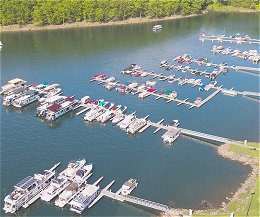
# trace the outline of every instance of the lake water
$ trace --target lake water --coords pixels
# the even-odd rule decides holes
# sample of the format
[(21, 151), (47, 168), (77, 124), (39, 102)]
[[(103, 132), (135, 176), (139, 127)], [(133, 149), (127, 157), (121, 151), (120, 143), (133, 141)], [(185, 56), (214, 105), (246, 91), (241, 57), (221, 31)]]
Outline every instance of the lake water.
[[(230, 97), (219, 94), (201, 108), (189, 110), (187, 106), (178, 106), (174, 103), (166, 104), (163, 100), (155, 101), (153, 97), (141, 101), (134, 95), (121, 95), (114, 91), (109, 92), (100, 85), (88, 82), (92, 75), (100, 72), (115, 76), (121, 81), (142, 80), (137, 78), (126, 77), (120, 74), (121, 69), (133, 63), (137, 63), (147, 70), (171, 74), (175, 71), (165, 71), (159, 67), (160, 61), (167, 58), (171, 63), (173, 58), (184, 53), (188, 53), (195, 58), (205, 57), (217, 63), (226, 62), (230, 64), (257, 67), (250, 62), (223, 55), (214, 55), (209, 51), (215, 43), (209, 42), (201, 43), (198, 39), (199, 33), (235, 35), (238, 31), (241, 35), (248, 35), (254, 38), (259, 38), (259, 14), (224, 14), (210, 13), (203, 16), (154, 23), (44, 31), (5, 33), (1, 33), (1, 40), (4, 45), (1, 51), (1, 85), (16, 77), (20, 77), (31, 83), (41, 83), (45, 81), (61, 84), (65, 95), (74, 95), (78, 98), (88, 95), (96, 99), (102, 98), (128, 106), (128, 112), (136, 111), (139, 117), (150, 115), (151, 120), (158, 121), (164, 117), (166, 123), (178, 118), (182, 127), (238, 140), (259, 141), (259, 103), (240, 97)], [(40, 170), (49, 168), (58, 161), (62, 163), (58, 171), (64, 169), (70, 159), (86, 158), (94, 164), (94, 173), (89, 182), (93, 182), (101, 176), (105, 178), (100, 184), (102, 188), (112, 180), (117, 180), (111, 190), (116, 191), (130, 177), (136, 178), (139, 184), (132, 194), (136, 196), (176, 207), (201, 209), (201, 200), (207, 200), (214, 206), (218, 206), (239, 187), (241, 182), (245, 180), (250, 171), (248, 167), (218, 156), (214, 147), (189, 138), (182, 136), (170, 147), (165, 145), (161, 138), (162, 132), (153, 135), (153, 129), (149, 129), (140, 135), (130, 136), (109, 123), (104, 126), (96, 123), (88, 125), (83, 122), (83, 115), (79, 116), (69, 114), (50, 125), (35, 117), (36, 105), (31, 105), (22, 110), (1, 108), (1, 213), (5, 193), (10, 193), (14, 185), (23, 178)], [(99, 203), (82, 215), (90, 216), (150, 216), (157, 212), (103, 198)], [(232, 71), (225, 75), (220, 75), (216, 81), (228, 88), (234, 87), (238, 90), (259, 91), (258, 77)], [(39, 200), (27, 209), (18, 211), (20, 216), (73, 216), (67, 207), (63, 209), (57, 208), (53, 203), (47, 203)], [(171, 85), (166, 82), (160, 82), (158, 88), (171, 88), (178, 92), (180, 98), (188, 97), (192, 100), (199, 96), (206, 97), (209, 93), (200, 92), (190, 86), (179, 87), (176, 83)], [(223, 45), (243, 50), (258, 49), (257, 45), (240, 45), (227, 43)], [(156, 33), (152, 32), (153, 24), (163, 24), (163, 31)], [(180, 72), (176, 73), (180, 76), (185, 76)]]

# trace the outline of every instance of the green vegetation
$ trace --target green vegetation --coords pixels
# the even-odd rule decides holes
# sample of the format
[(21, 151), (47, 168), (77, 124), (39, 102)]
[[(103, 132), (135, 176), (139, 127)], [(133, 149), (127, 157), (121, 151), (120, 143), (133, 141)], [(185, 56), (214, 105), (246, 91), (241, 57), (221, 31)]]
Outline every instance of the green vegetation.
[[(228, 203), (225, 211), (221, 209), (217, 210), (205, 210), (205, 212), (201, 213), (196, 213), (192, 216), (197, 217), (208, 217), (212, 216), (225, 217), (229, 217), (230, 213), (234, 212), (236, 217), (245, 217), (248, 210), (248, 217), (256, 217), (260, 216), (260, 187), (259, 189), (260, 182), (260, 178), (259, 173), (256, 177), (256, 183), (254, 188), (253, 189), (249, 187), (248, 188), (244, 193), (239, 194), (238, 198), (232, 202)], [(238, 154), (242, 156), (246, 156), (250, 159), (255, 158), (253, 159), (258, 159), (260, 158), (258, 150), (250, 150), (250, 148), (231, 144), (229, 150)], [(248, 142), (247, 145), (253, 148), (258, 148), (260, 147), (260, 143), (256, 142)], [(244, 205), (242, 206), (241, 207), (241, 202), (242, 202), (245, 201)], [(251, 205), (250, 203), (251, 200)]]
[(247, 147), (240, 146), (232, 144), (230, 146), (230, 151), (234, 152), (238, 154), (247, 156), (248, 157), (252, 157), (256, 158), (259, 157), (260, 152), (258, 151), (260, 150), (253, 150), (254, 147), (255, 148), (259, 148), (259, 143), (251, 143), (253, 142), (249, 143), (248, 142), (247, 146), (251, 146), (252, 148), (252, 149)]
[(0, 20), (2, 26), (16, 24), (23, 25), (27, 24), (52, 25), (84, 21), (87, 22), (103, 22), (124, 20), (130, 18), (145, 17), (160, 18), (177, 14), (185, 15), (197, 13), (201, 13), (202, 10), (206, 8), (206, 0), (0, 0)]
[[(260, 179), (259, 174), (256, 178), (256, 184), (255, 189), (254, 189), (251, 191), (249, 191), (240, 195), (239, 194), (239, 199), (242, 200), (245, 198), (247, 199), (247, 202), (245, 206), (244, 207), (240, 207), (240, 204), (236, 201), (234, 201), (228, 204), (228, 210), (232, 211), (233, 210), (239, 210), (236, 214), (235, 216), (244, 217), (246, 216), (247, 210), (248, 210), (248, 216), (251, 217), (258, 217), (260, 213), (259, 214), (260, 199), (259, 190), (259, 185)], [(250, 200), (251, 201), (251, 205), (250, 202)], [(249, 206), (249, 204), (250, 205), (250, 209)], [(252, 202), (251, 200), (252, 199)], [(249, 211), (248, 209), (249, 208)]]
[(219, 11), (224, 12), (245, 12), (259, 10), (260, 8), (259, 0), (214, 0), (211, 5), (210, 3), (207, 8), (209, 10)]

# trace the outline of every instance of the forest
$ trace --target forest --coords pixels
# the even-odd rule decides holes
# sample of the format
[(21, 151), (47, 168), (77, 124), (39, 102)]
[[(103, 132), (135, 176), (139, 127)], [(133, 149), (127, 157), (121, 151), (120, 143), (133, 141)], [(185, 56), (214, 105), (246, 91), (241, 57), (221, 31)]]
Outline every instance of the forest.
[(140, 18), (144, 17), (155, 18), (162, 18), (168, 16), (180, 14), (181, 15), (198, 14), (205, 10), (208, 4), (214, 3), (225, 6), (226, 5), (230, 5), (236, 7), (255, 8), (256, 5), (259, 4), (258, 0), (188, 0), (0, 0), (0, 24), (3, 26), (16, 24), (20, 25), (33, 24), (40, 26), (50, 25), (54, 25), (77, 22), (104, 22), (125, 20), (131, 18)]
[(14, 24), (23, 25), (32, 23), (40, 26), (47, 25), (54, 25), (68, 23), (85, 21), (86, 22), (104, 22), (125, 20), (131, 18), (143, 17), (160, 18), (178, 14), (185, 15), (199, 13), (206, 7), (206, 0), (0, 0), (0, 14), (1, 26), (10, 25)]

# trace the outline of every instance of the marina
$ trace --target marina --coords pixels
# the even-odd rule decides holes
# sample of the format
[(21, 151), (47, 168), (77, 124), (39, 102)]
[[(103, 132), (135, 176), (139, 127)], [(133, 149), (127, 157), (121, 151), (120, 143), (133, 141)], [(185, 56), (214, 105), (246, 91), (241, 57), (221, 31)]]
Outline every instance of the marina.
[[(208, 91), (213, 88), (214, 92), (204, 99), (199, 101), (195, 100), (194, 102), (190, 102), (189, 103), (188, 98), (182, 99), (177, 99), (175, 93), (174, 95), (162, 93), (156, 93), (156, 89), (154, 88), (150, 88), (150, 89), (144, 86), (138, 86), (134, 88), (129, 88), (129, 85), (126, 85), (122, 83), (117, 82), (112, 84), (122, 88), (119, 90), (123, 90), (123, 92), (121, 91), (118, 92), (124, 93), (128, 93), (139, 94), (138, 97), (142, 99), (143, 99), (149, 96), (154, 96), (156, 100), (161, 99), (165, 99), (167, 103), (172, 102), (176, 102), (178, 107), (179, 106), (183, 104), (187, 105), (190, 109), (195, 108), (193, 107), (199, 108), (205, 104), (219, 93), (221, 92), (225, 95), (230, 95), (234, 96), (239, 94), (245, 96), (254, 96), (259, 97), (260, 93), (255, 92), (251, 92), (245, 91), (241, 92), (233, 90), (233, 89), (230, 91), (226, 89), (222, 86), (216, 87), (215, 85), (216, 83), (212, 84), (212, 83), (205, 85), (201, 84), (200, 87), (202, 89)], [(95, 80), (99, 82), (98, 84), (108, 83), (112, 83), (105, 80), (101, 79), (97, 79)]]
[[(213, 33), (222, 32), (224, 25), (231, 35), (238, 31), (243, 35), (249, 34), (253, 38), (259, 37), (253, 26), (256, 15), (232, 14), (221, 17), (217, 14), (208, 14), (194, 18), (178, 19), (173, 21), (161, 20), (163, 31), (154, 33), (152, 29), (156, 23), (151, 23), (122, 26), (97, 27), (45, 31), (13, 33), (1, 33), (1, 40), (5, 46), (1, 49), (2, 61), (2, 86), (15, 77), (27, 80), (26, 85), (34, 83), (43, 84), (47, 80), (50, 84), (61, 84), (62, 92), (54, 97), (44, 97), (45, 103), (38, 100), (21, 108), (11, 106), (2, 106), (1, 115), (1, 142), (3, 175), (1, 195), (9, 195), (13, 190), (13, 185), (27, 175), (39, 173), (38, 169), (50, 168), (55, 162), (62, 161), (62, 165), (56, 172), (57, 177), (66, 169), (71, 159), (80, 159), (85, 156), (88, 161), (95, 163), (93, 169), (87, 176), (86, 183), (76, 184), (80, 177), (76, 174), (71, 183), (63, 189), (63, 178), (54, 179), (49, 192), (54, 192), (58, 185), (62, 190), (48, 202), (41, 198), (25, 209), (19, 209), (15, 214), (19, 216), (71, 216), (77, 213), (70, 211), (70, 203), (79, 191), (89, 192), (84, 184), (93, 185), (102, 175), (106, 178), (98, 183), (100, 192), (82, 214), (89, 216), (145, 216), (158, 215), (166, 210), (178, 208), (203, 209), (202, 200), (206, 201), (215, 209), (230, 201), (225, 197), (232, 198), (251, 172), (248, 166), (223, 158), (217, 154), (216, 149), (226, 142), (258, 141), (258, 106), (257, 99), (259, 95), (257, 77), (250, 76), (246, 73), (236, 73), (234, 69), (228, 70), (228, 74), (220, 73), (215, 80), (208, 77), (217, 67), (197, 66), (198, 62), (184, 65), (176, 72), (158, 68), (162, 59), (170, 60), (182, 53), (187, 53), (193, 57), (204, 57), (215, 63), (256, 68), (251, 61), (220, 54), (215, 56), (210, 50), (214, 44), (210, 42), (198, 43), (198, 33), (207, 29), (209, 35)], [(78, 102), (70, 111), (54, 120), (46, 121), (46, 108), (55, 103), (62, 104), (64, 99), (73, 96)], [(83, 121), (84, 116), (103, 99), (107, 104), (103, 105), (104, 112), (94, 120), (90, 122)], [(138, 186), (127, 196), (121, 194), (121, 189), (130, 176), (138, 182)], [(131, 77), (125, 77), (118, 72), (131, 63), (143, 66)], [(201, 107), (194, 106), (179, 102), (168, 100), (173, 98), (198, 105), (222, 85), (221, 90)], [(95, 84), (87, 82), (93, 74), (104, 74), (103, 79), (110, 79), (108, 83)], [(128, 115), (133, 113), (135, 118), (124, 131), (117, 126)], [(151, 92), (146, 91), (144, 101), (139, 100), (138, 88), (144, 84)], [(257, 49), (256, 44), (242, 44), (240, 51)], [(159, 76), (153, 79), (143, 67), (148, 70), (154, 70)], [(186, 66), (199, 72), (209, 71), (197, 77)], [(122, 113), (117, 109), (121, 105), (128, 108)], [(118, 84), (128, 86), (126, 90), (113, 83), (119, 80)], [(209, 85), (211, 80), (219, 82), (213, 87)], [(86, 94), (90, 96), (89, 100), (82, 100)], [(210, 141), (211, 146), (205, 145), (203, 141)], [(176, 209), (177, 216), (183, 212)], [(114, 89), (120, 88), (121, 94)], [(2, 210), (3, 217), (8, 215)], [(248, 152), (255, 152), (248, 147)], [(3, 94), (2, 100), (8, 96)], [(235, 49), (236, 43), (231, 48)]]
[[(180, 210), (172, 208), (166, 205), (129, 195), (138, 185), (137, 180), (131, 178), (123, 184), (121, 188), (115, 193), (110, 189), (115, 182), (115, 179), (103, 188), (99, 188), (99, 183), (102, 181), (103, 177), (101, 177), (92, 184), (87, 183), (87, 179), (93, 174), (90, 172), (92, 168), (88, 171), (87, 176), (80, 182), (76, 182), (74, 181), (69, 183), (68, 180), (65, 182), (65, 177), (62, 179), (63, 174), (68, 174), (71, 178), (71, 175), (76, 174), (76, 177), (82, 169), (79, 169), (87, 162), (84, 160), (80, 160), (76, 161), (71, 161), (68, 167), (65, 171), (61, 172), (59, 176), (55, 177), (55, 170), (61, 163), (55, 164), (50, 170), (45, 170), (44, 174), (35, 174), (34, 177), (28, 176), (14, 186), (15, 191), (5, 197), (5, 202), (4, 211), (7, 213), (15, 213), (20, 207), (27, 208), (40, 197), (45, 201), (49, 201), (59, 194), (59, 199), (55, 201), (55, 206), (64, 207), (67, 203), (70, 207), (69, 210), (78, 214), (83, 214), (84, 211), (91, 208), (104, 196), (113, 200), (116, 200), (120, 202), (125, 202), (156, 210), (162, 212), (166, 212), (176, 213), (177, 216), (184, 216)], [(75, 189), (73, 195), (66, 193), (69, 190)], [(32, 190), (38, 186), (42, 186), (39, 191)], [(38, 179), (42, 182), (46, 182), (47, 183), (37, 185)], [(66, 194), (66, 199), (64, 198), (66, 202), (59, 202)], [(50, 194), (47, 192), (53, 192), (54, 188), (56, 192)], [(63, 183), (68, 183), (67, 186)], [(61, 193), (64, 188), (64, 193)], [(77, 171), (74, 169), (79, 168)], [(33, 192), (33, 194), (29, 192)]]

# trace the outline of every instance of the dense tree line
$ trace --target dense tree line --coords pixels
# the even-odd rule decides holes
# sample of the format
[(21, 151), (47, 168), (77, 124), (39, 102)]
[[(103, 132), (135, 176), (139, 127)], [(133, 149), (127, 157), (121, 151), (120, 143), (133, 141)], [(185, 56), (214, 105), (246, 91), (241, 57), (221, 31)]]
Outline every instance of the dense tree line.
[(228, 6), (228, 5), (236, 7), (241, 7), (255, 9), (258, 4), (259, 6), (259, 0), (217, 0), (218, 5), (219, 4)]
[(21, 25), (33, 23), (40, 25), (60, 24), (83, 21), (90, 22), (103, 22), (124, 20), (129, 18), (142, 17), (146, 17), (159, 18), (172, 15), (179, 14), (185, 15), (195, 13), (200, 13), (206, 6), (206, 0), (0, 0), (0, 17), (1, 25), (6, 25), (17, 24)]

